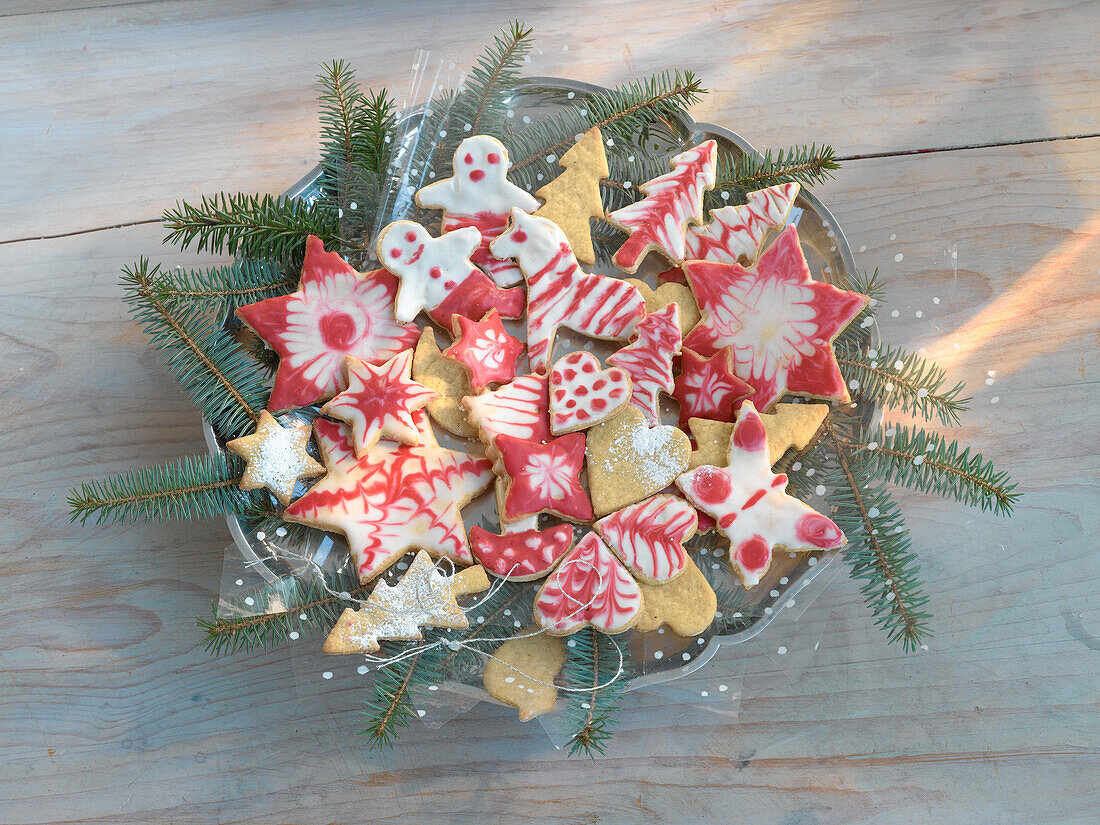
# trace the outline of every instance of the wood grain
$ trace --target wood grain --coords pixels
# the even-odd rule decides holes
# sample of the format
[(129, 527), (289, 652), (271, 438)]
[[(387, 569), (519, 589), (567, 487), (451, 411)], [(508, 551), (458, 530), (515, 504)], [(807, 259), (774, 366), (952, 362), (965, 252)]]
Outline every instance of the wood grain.
[[(369, 754), (356, 733), (362, 691), (352, 663), (331, 664), (304, 642), (265, 654), (209, 660), (193, 624), (220, 588), (224, 524), (83, 528), (67, 524), (65, 490), (79, 479), (203, 450), (197, 412), (157, 361), (120, 303), (117, 270), (143, 254), (174, 267), (198, 260), (161, 247), (159, 226), (141, 226), (0, 247), (0, 417), (9, 443), (0, 507), (5, 539), (0, 579), (0, 738), (0, 821), (15, 823), (441, 822), (1086, 823), (1096, 816), (1100, 767), (1100, 619), (1095, 537), (1100, 529), (1100, 430), (1095, 422), (1100, 340), (1100, 138), (855, 161), (819, 192), (844, 227), (861, 267), (881, 267), (889, 285), (880, 334), (942, 359), (975, 395), (958, 433), (1018, 477), (1025, 496), (1011, 522), (909, 492), (901, 494), (928, 579), (937, 634), (927, 652), (905, 657), (872, 626), (856, 586), (842, 572), (791, 628), (772, 627), (755, 643), (730, 650), (674, 693), (634, 693), (607, 755), (594, 764), (553, 750), (537, 724), (520, 725), (509, 710), (482, 704), (436, 731), (415, 725), (392, 753)], [(316, 10), (281, 3), (256, 14), (213, 3), (179, 3), (36, 13), (32, 4), (11, 4), (0, 28), (0, 71), (0, 235), (11, 238), (149, 218), (175, 196), (223, 188), (278, 190), (312, 163), (315, 128), (309, 76), (319, 58), (341, 52), (386, 80), (414, 34), (467, 60), (484, 34), (448, 4), (413, 14), (390, 40), (368, 32), (397, 18), (397, 4), (333, 8), (331, 28)], [(1082, 50), (1096, 18), (1067, 3), (1042, 13), (996, 4), (898, 3), (881, 12), (864, 5), (739, 6), (693, 13), (682, 26), (667, 26), (667, 11), (610, 4), (579, 30), (538, 11), (530, 15), (548, 42), (532, 69), (609, 82), (665, 64), (716, 16), (730, 49), (703, 62), (713, 94), (700, 114), (776, 143), (842, 134), (854, 151), (1086, 131), (1095, 126), (1095, 56)], [(681, 703), (720, 683), (744, 688), (736, 719)], [(82, 75), (83, 45), (93, 46), (96, 72)]]

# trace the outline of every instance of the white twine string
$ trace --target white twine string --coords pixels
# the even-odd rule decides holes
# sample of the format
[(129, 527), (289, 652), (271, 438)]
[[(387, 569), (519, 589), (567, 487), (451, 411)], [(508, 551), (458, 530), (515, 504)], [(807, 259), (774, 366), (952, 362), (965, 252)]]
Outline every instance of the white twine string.
[[(625, 658), (622, 648), (616, 639), (609, 637), (619, 659), (615, 674), (608, 680), (591, 687), (579, 688), (561, 686), (535, 678), (524, 672), (490, 652), (459, 639), (440, 639), (434, 642), (406, 647), (402, 652), (387, 657), (364, 653), (364, 660), (381, 667), (388, 667), (427, 651), (445, 646), (456, 652), (464, 649), (498, 662), (530, 682), (565, 692), (588, 693), (608, 687), (621, 677)], [(319, 565), (312, 559), (265, 540), (266, 547), (279, 558), (301, 562), (315, 575), (322, 589), (329, 595), (339, 600), (364, 606), (370, 601), (352, 597), (347, 591), (335, 591), (329, 586)], [(572, 619), (592, 605), (603, 592), (604, 576), (596, 566), (585, 559), (569, 559), (560, 564), (556, 572), (571, 564), (583, 564), (596, 574), (598, 583), (591, 598), (583, 603), (568, 593), (562, 592), (563, 597), (578, 606), (560, 621)], [(471, 604), (459, 609), (467, 616), (494, 596), (503, 588), (519, 565), (515, 564)], [(478, 644), (494, 644), (549, 634), (547, 628), (541, 627), (531, 632), (505, 637), (480, 637), (472, 641)], [(453, 560), (445, 557), (439, 561), (450, 571), (445, 578), (445, 587), (452, 588), (450, 581), (457, 571)], [(383, 610), (399, 618), (411, 618), (415, 611), (397, 611), (376, 603), (371, 608)], [(258, 559), (245, 562), (246, 569), (263, 562)], [(437, 584), (428, 578), (429, 589)]]

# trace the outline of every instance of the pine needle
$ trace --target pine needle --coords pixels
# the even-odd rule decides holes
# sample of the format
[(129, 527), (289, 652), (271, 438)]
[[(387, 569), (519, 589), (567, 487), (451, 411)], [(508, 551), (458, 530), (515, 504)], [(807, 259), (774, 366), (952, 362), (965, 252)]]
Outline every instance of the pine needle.
[(563, 669), (564, 684), (570, 688), (592, 688), (584, 692), (570, 691), (566, 693), (566, 711), (571, 719), (574, 731), (571, 738), (570, 756), (582, 751), (591, 758), (603, 753), (617, 721), (616, 716), (620, 709), (626, 680), (621, 677), (607, 684), (618, 673), (619, 659), (614, 642), (608, 636), (596, 632), (590, 627), (570, 636), (573, 645), (566, 649), (567, 654)]

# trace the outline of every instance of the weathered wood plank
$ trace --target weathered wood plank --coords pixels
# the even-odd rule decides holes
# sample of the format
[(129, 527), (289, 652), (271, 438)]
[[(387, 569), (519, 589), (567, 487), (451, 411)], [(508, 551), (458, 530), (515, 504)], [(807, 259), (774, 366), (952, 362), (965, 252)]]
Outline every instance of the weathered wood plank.
[(609, 0), (585, 7), (583, 25), (554, 7), (504, 8), (489, 3), (272, 3), (228, 4), (214, 0), (188, 0), (174, 3), (125, 4), (8, 17), (0, 30), (0, 240), (155, 218), (176, 199), (223, 190), (280, 192), (314, 164), (317, 139), (314, 77), (320, 61), (341, 56), (358, 65), (364, 84), (403, 87), (417, 47), (466, 67), (497, 28), (515, 13), (534, 26), (539, 39), (529, 71), (613, 84), (675, 64), (694, 68), (712, 91), (696, 115), (730, 126), (762, 148), (825, 140), (843, 155), (1082, 133), (1097, 130), (1095, 42), (1100, 34), (1100, 20), (1086, 0), (1046, 0), (1041, 4), (905, 2), (757, 2), (704, 7), (681, 1), (649, 5)]

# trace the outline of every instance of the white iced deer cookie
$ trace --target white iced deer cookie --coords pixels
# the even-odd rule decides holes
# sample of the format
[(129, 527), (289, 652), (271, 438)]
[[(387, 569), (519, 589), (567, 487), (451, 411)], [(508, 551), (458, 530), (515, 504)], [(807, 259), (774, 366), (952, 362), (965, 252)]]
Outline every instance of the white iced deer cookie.
[(463, 228), (434, 239), (421, 224), (409, 221), (397, 221), (384, 228), (377, 239), (377, 255), (384, 267), (400, 279), (395, 305), (395, 315), (400, 321), (411, 322), (422, 309), (430, 310), (440, 305), (449, 294), (476, 270), (469, 257), (481, 242), (480, 233), (474, 228)]

